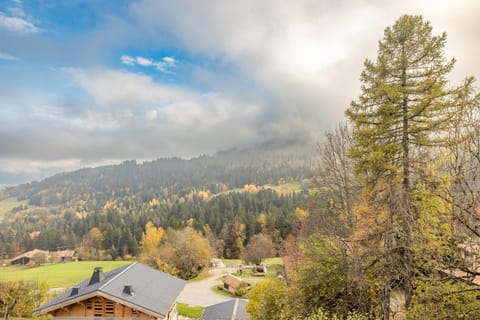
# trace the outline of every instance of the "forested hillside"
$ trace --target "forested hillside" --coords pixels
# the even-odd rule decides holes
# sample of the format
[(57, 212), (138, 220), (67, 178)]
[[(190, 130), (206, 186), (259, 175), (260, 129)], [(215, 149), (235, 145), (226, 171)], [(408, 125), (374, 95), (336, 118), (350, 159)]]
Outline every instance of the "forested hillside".
[(247, 184), (263, 185), (302, 180), (311, 177), (312, 169), (315, 165), (314, 155), (315, 151), (313, 146), (292, 145), (285, 147), (262, 147), (244, 150), (233, 150), (221, 152), (213, 156), (203, 156), (187, 160), (179, 158), (170, 158), (141, 163), (134, 161), (126, 161), (119, 165), (108, 166), (84, 169), (69, 173), (59, 174), (41, 181), (20, 185), (6, 190), (7, 196), (14, 196), (20, 199), (28, 199), (31, 205), (43, 206), (64, 204), (72, 201), (83, 200), (87, 201), (92, 196), (99, 202), (104, 202), (112, 198), (118, 198), (128, 195), (136, 195), (147, 201), (154, 197), (160, 198), (187, 193), (193, 188), (208, 190), (214, 194), (236, 188), (240, 188)]
[[(75, 248), (90, 248), (84, 254), (85, 258), (93, 257), (112, 258), (128, 255), (138, 255), (140, 241), (148, 220), (165, 229), (180, 229), (188, 225), (213, 238), (212, 243), (222, 243), (217, 246), (218, 254), (238, 259), (243, 247), (254, 234), (266, 229), (278, 245), (290, 233), (296, 233), (295, 210), (302, 202), (315, 166), (315, 146), (290, 145), (279, 147), (261, 147), (245, 150), (233, 150), (221, 152), (213, 156), (203, 156), (191, 159), (170, 158), (141, 163), (126, 161), (119, 165), (84, 169), (69, 173), (59, 174), (41, 181), (21, 185), (4, 190), (4, 198), (15, 198), (22, 202), (3, 217), (0, 239), (3, 257), (10, 257), (32, 248), (55, 250), (62, 247)], [(94, 241), (89, 234), (95, 228), (100, 231), (101, 241)]]

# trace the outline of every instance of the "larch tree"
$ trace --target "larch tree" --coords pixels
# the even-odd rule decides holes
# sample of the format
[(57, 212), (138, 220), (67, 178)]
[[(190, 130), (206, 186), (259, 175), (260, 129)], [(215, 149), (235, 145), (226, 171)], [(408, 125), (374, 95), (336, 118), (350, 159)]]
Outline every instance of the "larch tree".
[(156, 249), (157, 249), (164, 234), (164, 230), (160, 227), (155, 227), (152, 222), (148, 221), (145, 227), (145, 233), (142, 234), (141, 243), (142, 249), (142, 253), (148, 255), (148, 253)]
[(438, 148), (447, 145), (446, 135), (455, 124), (455, 118), (461, 115), (460, 109), (469, 105), (461, 102), (461, 93), (473, 84), (473, 78), (468, 78), (459, 88), (451, 88), (447, 77), (454, 66), (454, 60), (447, 60), (444, 56), (446, 34), (433, 35), (431, 25), (420, 16), (403, 15), (393, 25), (385, 29), (384, 36), (378, 45), (378, 55), (376, 61), (366, 60), (361, 75), (361, 94), (345, 112), (353, 127), (350, 155), (354, 161), (357, 176), (376, 203), (387, 213), (384, 220), (382, 260), (382, 317), (388, 320), (395, 308), (403, 316), (410, 305), (415, 279), (415, 257), (413, 251), (413, 230), (421, 212), (414, 197), (419, 180), (428, 172), (427, 165)]

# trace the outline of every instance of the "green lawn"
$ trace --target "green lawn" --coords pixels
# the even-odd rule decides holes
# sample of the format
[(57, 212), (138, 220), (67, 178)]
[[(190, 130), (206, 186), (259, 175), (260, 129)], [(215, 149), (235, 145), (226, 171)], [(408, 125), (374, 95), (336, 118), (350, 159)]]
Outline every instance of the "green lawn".
[(201, 317), (203, 312), (205, 308), (200, 306), (189, 306), (189, 305), (177, 302), (178, 311), (179, 315), (190, 318), (197, 319)]
[(49, 265), (33, 268), (29, 268), (17, 266), (4, 267), (0, 268), (0, 281), (35, 280), (41, 282), (46, 282), (49, 288), (67, 288), (74, 285), (87, 278), (92, 274), (94, 267), (103, 267), (104, 272), (115, 269), (124, 265), (132, 263), (132, 261), (83, 261), (81, 262), (59, 263), (60, 264)]
[(12, 209), (19, 206), (23, 204), (28, 204), (28, 201), (18, 201), (16, 198), (12, 197), (13, 198), (8, 198), (1, 200), (0, 201), (0, 219), (3, 218), (4, 215)]

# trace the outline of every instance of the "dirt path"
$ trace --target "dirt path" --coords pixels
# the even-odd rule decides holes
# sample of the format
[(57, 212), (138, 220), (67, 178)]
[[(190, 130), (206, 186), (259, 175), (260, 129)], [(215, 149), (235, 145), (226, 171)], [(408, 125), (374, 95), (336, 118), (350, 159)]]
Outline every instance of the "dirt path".
[(220, 295), (212, 291), (211, 289), (213, 286), (221, 284), (222, 282), (220, 278), (224, 275), (230, 272), (234, 272), (237, 270), (234, 268), (214, 268), (209, 273), (209, 277), (205, 279), (199, 281), (187, 283), (184, 289), (176, 300), (182, 303), (194, 306), (207, 306), (218, 303), (227, 301), (233, 299), (231, 297)]

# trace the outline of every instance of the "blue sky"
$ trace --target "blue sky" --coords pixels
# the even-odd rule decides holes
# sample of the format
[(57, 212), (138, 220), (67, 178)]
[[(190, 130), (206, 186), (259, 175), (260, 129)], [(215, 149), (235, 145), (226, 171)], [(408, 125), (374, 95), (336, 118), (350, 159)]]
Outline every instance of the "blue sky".
[(378, 40), (382, 38), (383, 30), (403, 14), (421, 14), (432, 23), (435, 33), (448, 32), (447, 57), (457, 57), (458, 62), (451, 78), (454, 83), (469, 75), (479, 76), (480, 24), (476, 16), (480, 9), (479, 1), (427, 0), (403, 1), (357, 0), (346, 1), (320, 0), (283, 1), (279, 0), (212, 1), (161, 0), (111, 1), (89, 0), (0, 0), (0, 185), (38, 179), (57, 172), (120, 162), (127, 159), (146, 160), (169, 156), (188, 157), (236, 147), (245, 147), (265, 143), (320, 138), (325, 131), (344, 119), (344, 111), (359, 92), (359, 78), (364, 58), (375, 58)]

